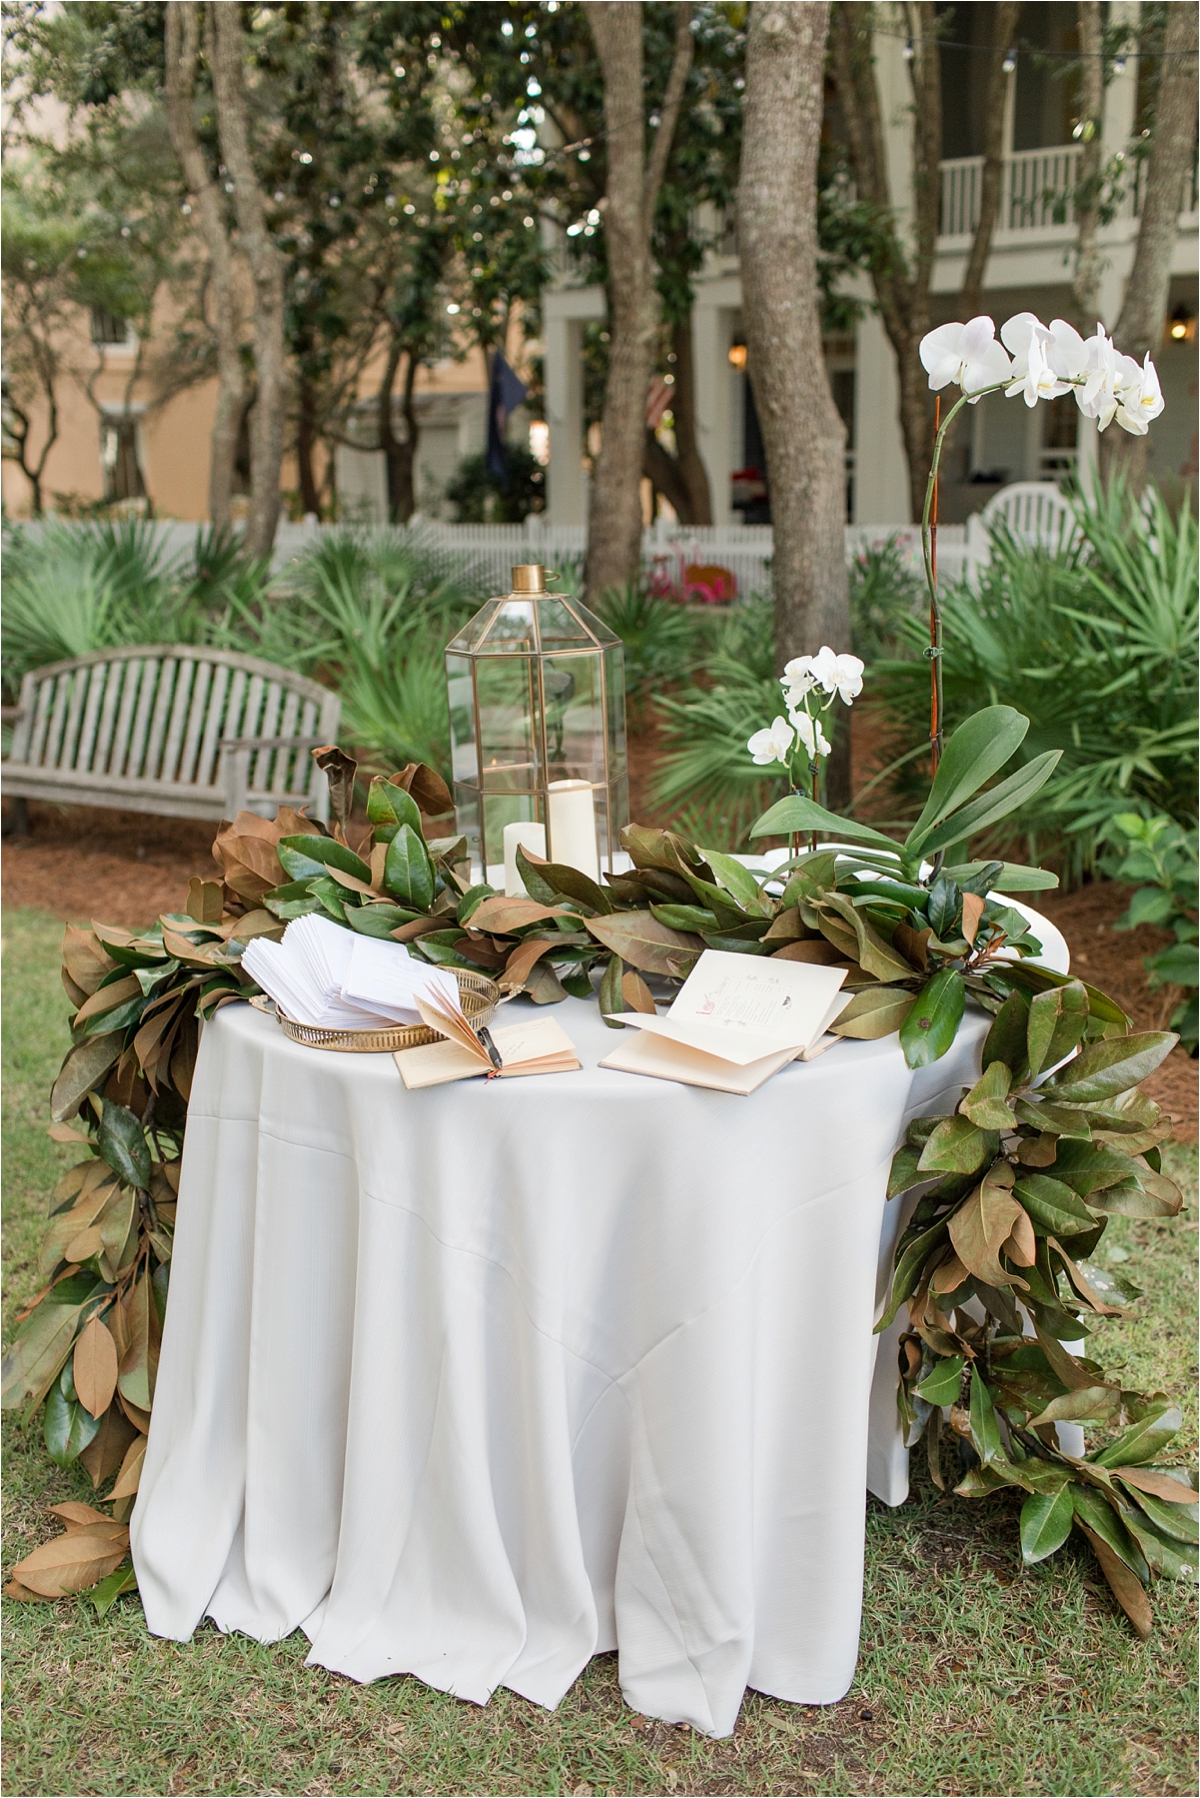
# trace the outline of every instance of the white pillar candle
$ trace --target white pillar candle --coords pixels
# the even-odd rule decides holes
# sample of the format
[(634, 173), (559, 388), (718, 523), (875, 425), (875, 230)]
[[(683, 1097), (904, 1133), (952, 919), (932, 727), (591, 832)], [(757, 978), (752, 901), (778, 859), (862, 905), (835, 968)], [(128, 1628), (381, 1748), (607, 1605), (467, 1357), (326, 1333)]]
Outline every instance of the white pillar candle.
[(530, 821), (511, 823), (505, 826), (503, 832), (504, 856), (504, 886), (506, 897), (525, 897), (526, 891), (516, 861), (518, 847), (546, 859), (546, 831), (542, 824)]
[(598, 882), (600, 874), (593, 789), (588, 782), (577, 780), (560, 780), (548, 784), (550, 856), (553, 862), (573, 867)]

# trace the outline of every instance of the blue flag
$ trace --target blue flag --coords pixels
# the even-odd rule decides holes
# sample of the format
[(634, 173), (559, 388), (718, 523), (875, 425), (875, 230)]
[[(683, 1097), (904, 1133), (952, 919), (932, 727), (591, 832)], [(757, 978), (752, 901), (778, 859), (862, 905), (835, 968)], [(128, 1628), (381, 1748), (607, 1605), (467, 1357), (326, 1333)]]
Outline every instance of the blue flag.
[(496, 351), (493, 358), (489, 396), (488, 419), (487, 466), (489, 472), (503, 480), (507, 473), (505, 428), (509, 414), (524, 402), (528, 388), (513, 371), (500, 351)]

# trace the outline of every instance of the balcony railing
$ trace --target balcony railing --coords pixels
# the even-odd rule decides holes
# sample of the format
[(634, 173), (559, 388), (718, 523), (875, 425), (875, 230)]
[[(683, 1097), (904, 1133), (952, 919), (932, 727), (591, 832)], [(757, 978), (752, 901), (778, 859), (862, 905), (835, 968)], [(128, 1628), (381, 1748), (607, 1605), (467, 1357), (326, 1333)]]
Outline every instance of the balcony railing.
[[(1053, 230), (1073, 231), (1076, 221), (1073, 194), (1079, 178), (1080, 145), (1072, 145), (1015, 153), (1004, 159), (1001, 204), (997, 227), (998, 234)], [(939, 236), (969, 238), (978, 224), (983, 158), (970, 156), (941, 162), (941, 204)], [(1132, 159), (1129, 175), (1117, 212), (1117, 217), (1138, 217), (1142, 190), (1142, 164)], [(1194, 215), (1197, 208), (1197, 174), (1194, 160), (1181, 192), (1181, 214)]]

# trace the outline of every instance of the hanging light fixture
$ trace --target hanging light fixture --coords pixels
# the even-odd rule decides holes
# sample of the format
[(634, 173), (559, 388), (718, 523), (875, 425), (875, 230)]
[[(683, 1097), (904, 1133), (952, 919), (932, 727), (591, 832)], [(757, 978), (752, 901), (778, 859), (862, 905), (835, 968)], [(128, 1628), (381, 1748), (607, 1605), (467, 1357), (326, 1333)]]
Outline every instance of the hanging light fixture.
[(1007, 52), (1002, 63), (1002, 69), (1004, 73), (1010, 75), (1015, 71), (1017, 64), (1017, 52), (1015, 47), (1011, 47)]

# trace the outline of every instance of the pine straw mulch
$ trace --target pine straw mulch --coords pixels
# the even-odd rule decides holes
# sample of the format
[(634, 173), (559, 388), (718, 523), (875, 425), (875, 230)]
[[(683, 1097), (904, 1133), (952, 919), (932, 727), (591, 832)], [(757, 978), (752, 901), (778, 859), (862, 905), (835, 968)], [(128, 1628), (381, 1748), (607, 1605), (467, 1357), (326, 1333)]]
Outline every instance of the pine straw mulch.
[[(30, 804), (31, 835), (5, 839), (3, 857), (4, 903), (34, 908), (74, 923), (95, 919), (137, 929), (165, 911), (181, 910), (191, 875), (215, 876), (211, 851), (213, 824), (91, 808), (54, 807)], [(1036, 896), (1038, 907), (1058, 925), (1070, 943), (1073, 968), (1085, 980), (1111, 994), (1142, 1029), (1166, 1027), (1175, 997), (1148, 990), (1141, 958), (1169, 941), (1167, 933), (1144, 927), (1126, 933), (1111, 928), (1128, 904), (1128, 888), (1101, 879), (1072, 892)], [(1198, 1140), (1197, 1063), (1177, 1049), (1146, 1087), (1175, 1120), (1178, 1139)]]

